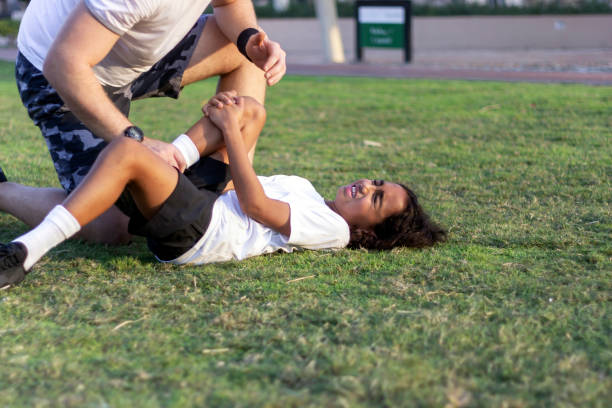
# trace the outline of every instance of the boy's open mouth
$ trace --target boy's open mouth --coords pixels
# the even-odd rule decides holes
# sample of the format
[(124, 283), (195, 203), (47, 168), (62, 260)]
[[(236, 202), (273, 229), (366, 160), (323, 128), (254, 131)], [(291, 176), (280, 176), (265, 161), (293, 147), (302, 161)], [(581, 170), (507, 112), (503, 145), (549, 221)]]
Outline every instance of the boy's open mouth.
[(361, 186), (357, 184), (352, 184), (354, 185), (347, 186), (345, 190), (346, 195), (351, 197), (352, 198), (356, 198), (358, 192), (361, 191)]

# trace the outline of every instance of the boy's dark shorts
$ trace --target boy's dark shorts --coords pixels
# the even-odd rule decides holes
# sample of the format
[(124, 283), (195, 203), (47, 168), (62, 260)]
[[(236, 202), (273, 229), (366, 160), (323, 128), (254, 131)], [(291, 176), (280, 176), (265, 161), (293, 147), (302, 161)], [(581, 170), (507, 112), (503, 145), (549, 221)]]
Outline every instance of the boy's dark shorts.
[[(17, 85), (22, 101), (34, 123), (40, 128), (45, 139), (61, 185), (67, 193), (71, 192), (83, 179), (104, 147), (108, 144), (88, 130), (64, 103), (56, 91), (47, 81), (40, 70), (33, 66), (22, 54), (18, 53), (15, 70)], [(142, 74), (131, 83), (123, 87), (117, 88), (105, 87), (105, 91), (117, 108), (127, 116), (129, 112), (131, 100), (165, 96), (177, 99), (180, 93), (183, 74), (188, 65), (204, 27), (207, 17), (203, 15), (177, 46), (146, 72)]]
[(207, 157), (201, 159), (184, 174), (180, 173), (176, 188), (160, 209), (150, 220), (146, 220), (136, 206), (132, 198), (126, 190), (116, 204), (130, 219), (128, 230), (131, 234), (145, 236), (150, 250), (160, 259), (166, 261), (178, 258), (194, 246), (204, 234), (210, 222), (214, 203), (230, 180), (231, 176), (228, 164)]

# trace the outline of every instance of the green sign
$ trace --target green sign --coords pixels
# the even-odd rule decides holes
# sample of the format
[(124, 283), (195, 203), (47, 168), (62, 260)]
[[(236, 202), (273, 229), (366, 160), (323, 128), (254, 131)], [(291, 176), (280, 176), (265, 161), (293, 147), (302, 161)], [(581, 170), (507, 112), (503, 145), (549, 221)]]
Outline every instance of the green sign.
[(397, 24), (388, 24), (367, 23), (359, 25), (362, 42), (362, 46), (367, 47), (404, 48), (404, 29), (403, 25)]
[(405, 48), (405, 30), (404, 26), (405, 22), (405, 13), (403, 7), (361, 6), (358, 11), (359, 34), (361, 39), (361, 46), (366, 47)]

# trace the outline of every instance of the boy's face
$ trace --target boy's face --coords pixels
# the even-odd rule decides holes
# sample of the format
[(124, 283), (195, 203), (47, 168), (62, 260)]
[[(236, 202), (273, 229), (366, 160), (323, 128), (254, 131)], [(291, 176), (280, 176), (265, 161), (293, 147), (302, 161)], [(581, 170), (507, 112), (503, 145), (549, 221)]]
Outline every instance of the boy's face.
[(386, 182), (382, 180), (373, 180), (363, 179), (354, 182), (346, 186), (343, 186), (338, 189), (334, 203), (338, 212), (350, 226), (365, 229), (369, 229), (383, 221), (389, 216), (398, 214), (404, 210), (408, 204), (409, 199), (406, 190), (398, 184)]

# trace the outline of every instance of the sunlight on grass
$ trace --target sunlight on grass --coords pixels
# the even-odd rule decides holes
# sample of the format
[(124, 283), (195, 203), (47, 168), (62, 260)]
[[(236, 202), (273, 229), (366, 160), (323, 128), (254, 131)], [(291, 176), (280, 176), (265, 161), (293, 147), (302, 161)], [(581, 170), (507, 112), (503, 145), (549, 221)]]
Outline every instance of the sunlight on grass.
[[(264, 256), (237, 263), (176, 267), (156, 263), (141, 239), (126, 247), (109, 247), (70, 242), (58, 247), (42, 260), (19, 288), (0, 292), (0, 406), (9, 406), (435, 406), (605, 406), (612, 398), (612, 218), (611, 207), (612, 153), (611, 88), (570, 85), (513, 84), (484, 82), (288, 77), (267, 92), (268, 122), (258, 144), (255, 166), (258, 174), (296, 174), (310, 179), (322, 194), (332, 198), (337, 186), (363, 176), (402, 181), (413, 187), (433, 218), (450, 229), (449, 243), (425, 250), (311, 252)], [(44, 142), (21, 105), (12, 77), (12, 65), (0, 62), (0, 164), (12, 180), (37, 186), (58, 185)], [(159, 99), (134, 103), (132, 118), (150, 136), (170, 141), (200, 116), (200, 103), (214, 93), (214, 80), (186, 88), (179, 101)], [(10, 240), (27, 229), (7, 214), (0, 214), (0, 241)]]

